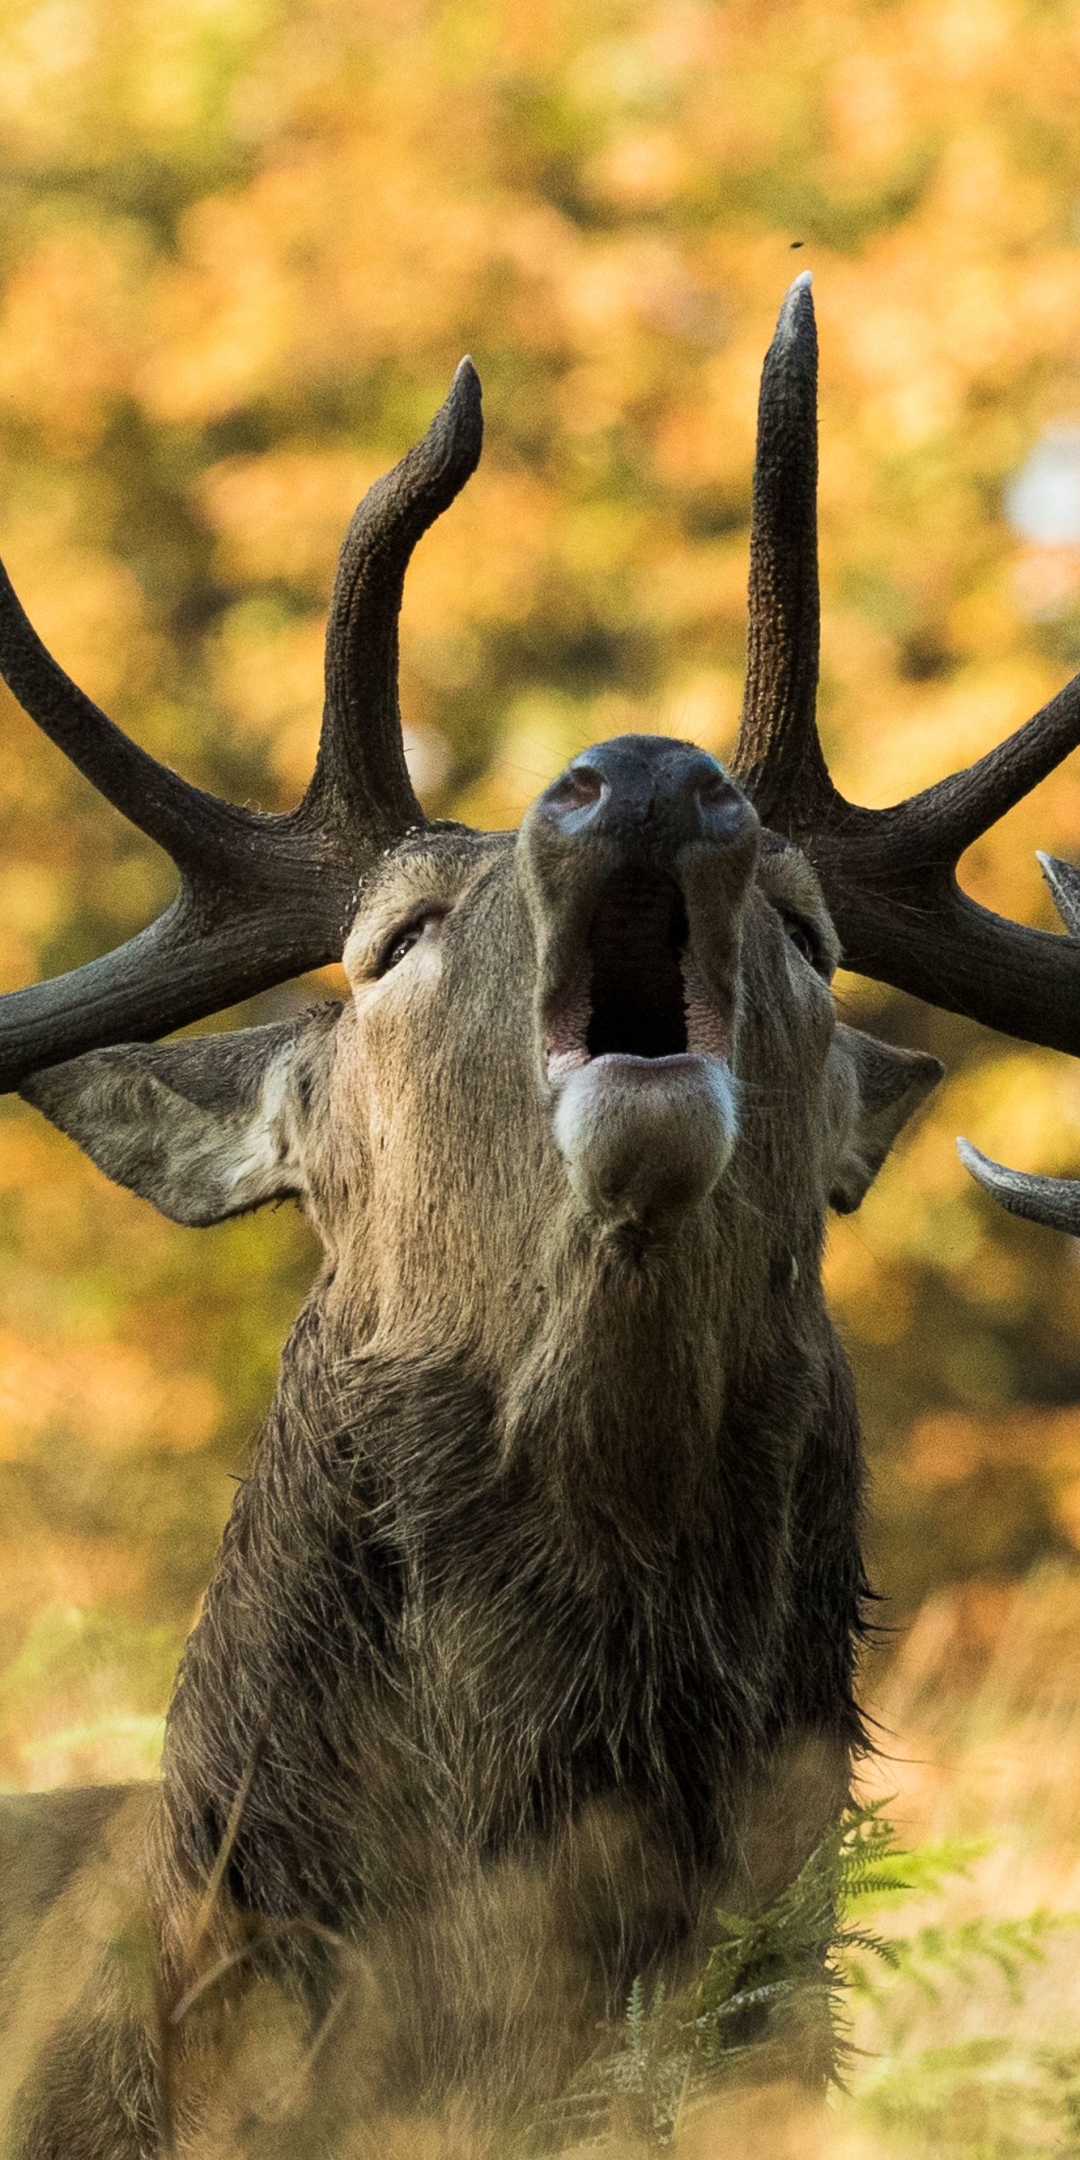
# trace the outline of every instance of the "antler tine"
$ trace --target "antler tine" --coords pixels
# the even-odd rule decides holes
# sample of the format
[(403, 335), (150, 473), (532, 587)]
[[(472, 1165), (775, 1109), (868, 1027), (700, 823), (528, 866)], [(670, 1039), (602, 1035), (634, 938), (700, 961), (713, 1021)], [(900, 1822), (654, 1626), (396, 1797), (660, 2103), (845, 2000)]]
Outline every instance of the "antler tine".
[(222, 802), (186, 781), (130, 740), (67, 675), (43, 644), (24, 612), (5, 569), (0, 563), (0, 674), (25, 711), (108, 801), (169, 853), (178, 867), (194, 878), (210, 865), (224, 870), (236, 846), (239, 832), (253, 823), (249, 811)]
[(341, 552), (330, 610), (326, 648), (326, 707), (316, 769), (304, 808), (319, 821), (369, 829), (374, 839), (425, 822), (411, 784), (404, 755), (398, 696), (398, 621), (407, 564), (418, 539), (451, 502), (477, 466), (482, 446), (482, 389), (471, 358), (459, 364), (448, 396), (422, 441), (366, 494), (354, 516)]
[(422, 442), (366, 495), (342, 550), (327, 639), (327, 699), (315, 775), (297, 810), (272, 816), (223, 802), (190, 785), (130, 741), (67, 677), (33, 631), (6, 577), (0, 571), (0, 670), (27, 711), (111, 803), (169, 852), (181, 873), (180, 892), (156, 922), (110, 954), (64, 976), (0, 998), (0, 1093), (18, 1086), (31, 1072), (108, 1044), (160, 1035), (340, 956), (360, 877), (371, 858), (391, 839), (424, 822), (405, 766), (396, 691), (397, 619), (405, 570), (415, 542), (457, 493), (477, 463), (481, 436), (480, 387), (470, 362), (463, 362), (445, 403)]
[(796, 277), (785, 297), (764, 366), (760, 389), (751, 532), (747, 672), (742, 721), (733, 764), (767, 823), (777, 808), (813, 823), (835, 795), (817, 734), (816, 709), (819, 645), (819, 603), (816, 518), (817, 448), (817, 337), (809, 270)]
[(910, 885), (872, 863), (872, 839), (864, 848), (845, 848), (843, 835), (827, 834), (803, 843), (821, 878), (847, 967), (1022, 1040), (1075, 1054), (1080, 1041), (1080, 945), (1071, 938), (1041, 932), (986, 910), (961, 892), (950, 872), (939, 880), (916, 868)]
[[(1010, 1213), (1051, 1228), (1080, 1237), (1080, 1184), (1079, 1180), (1014, 1171), (992, 1160), (965, 1139), (958, 1139), (957, 1148), (964, 1166), (989, 1195)], [(1039, 851), (1038, 860), (1058, 910), (1070, 933), (1080, 933), (1080, 871), (1071, 865)], [(1065, 940), (1056, 940), (1057, 947), (1065, 946)]]
[(965, 1139), (958, 1139), (957, 1148), (964, 1166), (989, 1195), (1011, 1214), (1080, 1237), (1080, 1181), (1016, 1172), (992, 1160)]
[[(822, 755), (814, 714), (819, 634), (815, 526), (816, 450), (816, 343), (809, 278), (805, 273), (789, 289), (763, 370), (751, 545), (750, 622), (746, 700), (734, 765), (766, 822), (799, 842), (818, 870), (849, 967), (1024, 1039), (1075, 1052), (1080, 1046), (1080, 942), (1037, 932), (983, 910), (960, 891), (954, 871), (964, 850), (1080, 743), (1080, 676), (1005, 742), (966, 769), (885, 810), (872, 810), (847, 802), (834, 786)], [(1080, 918), (1064, 910), (1070, 930)]]
[(963, 852), (1039, 784), (1080, 742), (1080, 678), (1078, 674), (1028, 722), (970, 766), (933, 784), (901, 805), (908, 840), (917, 830), (921, 859), (956, 864)]
[(1042, 851), (1037, 851), (1037, 859), (1058, 911), (1068, 930), (1074, 937), (1080, 935), (1080, 871), (1071, 865)]

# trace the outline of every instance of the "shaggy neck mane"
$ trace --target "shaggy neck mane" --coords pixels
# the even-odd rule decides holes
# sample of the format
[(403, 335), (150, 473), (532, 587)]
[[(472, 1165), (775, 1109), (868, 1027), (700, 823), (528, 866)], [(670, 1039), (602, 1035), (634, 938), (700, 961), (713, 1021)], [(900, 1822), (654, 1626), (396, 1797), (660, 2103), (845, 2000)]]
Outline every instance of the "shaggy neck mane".
[[(619, 1356), (649, 1319), (640, 1307), (591, 1389), (556, 1314), (549, 1349), (543, 1338), (503, 1403), (472, 1358), (335, 1358), (319, 1303), (312, 1300), (295, 1328), (253, 1469), (239, 1492), (205, 1608), (183, 1660), (166, 1746), (162, 1864), (173, 1888), (208, 1876), (242, 1787), (246, 1793), (226, 1877), (233, 1901), (274, 1921), (305, 1915), (337, 1928), (424, 1901), (469, 1855), (506, 1853), (609, 1795), (634, 1796), (683, 1862), (718, 1867), (735, 1832), (738, 1804), (793, 1722), (859, 1734), (851, 1697), (851, 1642), (862, 1586), (857, 1563), (858, 1435), (843, 1357), (767, 1347), (723, 1397), (686, 1331), (648, 1395), (619, 1384)], [(594, 1315), (582, 1314), (573, 1338), (595, 1349)]]

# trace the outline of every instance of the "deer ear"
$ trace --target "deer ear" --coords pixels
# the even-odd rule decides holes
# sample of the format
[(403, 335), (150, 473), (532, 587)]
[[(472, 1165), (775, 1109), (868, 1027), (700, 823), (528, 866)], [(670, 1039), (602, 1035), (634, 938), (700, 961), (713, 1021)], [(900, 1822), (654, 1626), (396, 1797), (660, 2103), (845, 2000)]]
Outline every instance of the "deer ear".
[(72, 1138), (108, 1176), (154, 1204), (162, 1213), (185, 1225), (204, 1226), (303, 1190), (302, 1144), (318, 1079), (327, 1069), (339, 1006), (325, 1006), (296, 1019), (226, 1034), (190, 1038), (173, 1043), (124, 1045), (95, 1051), (29, 1076), (19, 1092)]
[(894, 1048), (841, 1023), (837, 1025), (832, 1056), (841, 1084), (840, 1146), (829, 1189), (829, 1203), (839, 1214), (857, 1210), (904, 1124), (941, 1079), (944, 1069), (939, 1060), (924, 1053)]

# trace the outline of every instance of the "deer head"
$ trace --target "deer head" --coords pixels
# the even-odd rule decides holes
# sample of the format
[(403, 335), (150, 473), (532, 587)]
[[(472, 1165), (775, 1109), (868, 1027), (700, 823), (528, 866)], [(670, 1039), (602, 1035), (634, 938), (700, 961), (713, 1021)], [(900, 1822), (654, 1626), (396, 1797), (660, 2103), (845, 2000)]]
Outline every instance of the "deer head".
[[(202, 1224), (289, 1194), (307, 1206), (327, 1246), (326, 1299), (354, 1340), (470, 1339), (497, 1363), (545, 1333), (541, 1310), (570, 1301), (569, 1257), (669, 1255), (730, 1309), (815, 1280), (823, 1209), (856, 1207), (904, 1119), (938, 1076), (936, 1061), (888, 1048), (837, 1024), (828, 984), (841, 953), (848, 965), (1037, 1042), (1075, 1042), (1080, 1013), (1077, 946), (989, 916), (959, 892), (954, 870), (961, 851), (1080, 740), (1080, 694), (1075, 684), (989, 757), (888, 811), (851, 806), (832, 787), (817, 736), (816, 339), (808, 274), (787, 294), (762, 380), (752, 539), (748, 681), (742, 728), (730, 771), (692, 745), (637, 735), (584, 751), (533, 805), (518, 836), (426, 821), (405, 770), (396, 688), (397, 615), (410, 550), (476, 466), (481, 442), (480, 383), (466, 360), (426, 437), (360, 504), (343, 548), (329, 618), (324, 722), (313, 780), (296, 811), (269, 817), (210, 798), (136, 748), (69, 680), (38, 641), (5, 577), (0, 588), (0, 666), (25, 708), (109, 800), (174, 857), (180, 890), (162, 918), (107, 958), (0, 1001), (0, 1086), (18, 1087), (113, 1176), (182, 1222)], [(343, 956), (351, 999), (279, 1025), (158, 1045), (148, 1040), (305, 969)]]

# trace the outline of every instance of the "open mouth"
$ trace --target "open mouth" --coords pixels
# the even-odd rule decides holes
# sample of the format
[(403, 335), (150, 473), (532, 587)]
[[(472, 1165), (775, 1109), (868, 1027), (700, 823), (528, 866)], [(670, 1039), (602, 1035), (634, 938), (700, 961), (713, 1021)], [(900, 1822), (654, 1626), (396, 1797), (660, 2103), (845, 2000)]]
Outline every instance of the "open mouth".
[(557, 998), (549, 1015), (545, 1046), (549, 1078), (557, 1079), (600, 1057), (652, 1063), (690, 1056), (728, 1057), (731, 1029), (710, 994), (689, 949), (689, 925), (682, 891), (673, 875), (639, 869), (619, 870), (604, 887), (587, 932), (588, 957), (579, 979)]

